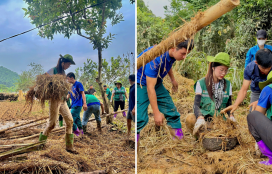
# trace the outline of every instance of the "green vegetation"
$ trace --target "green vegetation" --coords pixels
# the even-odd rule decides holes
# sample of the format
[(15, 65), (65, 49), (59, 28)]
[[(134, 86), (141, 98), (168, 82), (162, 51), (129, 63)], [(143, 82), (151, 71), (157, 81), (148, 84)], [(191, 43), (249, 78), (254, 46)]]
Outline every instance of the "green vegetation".
[(2, 66), (0, 66), (0, 84), (7, 86), (5, 87), (10, 87), (14, 86), (14, 85), (17, 81), (19, 79), (19, 75), (17, 73), (10, 70)]

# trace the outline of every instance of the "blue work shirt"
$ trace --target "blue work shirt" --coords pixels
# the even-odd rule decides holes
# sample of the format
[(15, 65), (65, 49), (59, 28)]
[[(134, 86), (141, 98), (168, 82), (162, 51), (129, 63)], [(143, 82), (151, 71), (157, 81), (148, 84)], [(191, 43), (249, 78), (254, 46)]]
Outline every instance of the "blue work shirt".
[(134, 84), (130, 86), (129, 99), (129, 110), (132, 111), (135, 105), (135, 84)]
[(272, 101), (272, 88), (268, 86), (265, 86), (262, 91), (259, 98), (258, 103), (257, 105), (263, 108), (269, 109), (271, 105)]
[(245, 67), (244, 74), (244, 79), (247, 80), (251, 80), (251, 84), (250, 87), (252, 92), (261, 92), (260, 88), (259, 87), (259, 82), (261, 82), (266, 81), (267, 77), (267, 75), (265, 75), (261, 74), (257, 64), (255, 62), (251, 62), (251, 64), (250, 62), (246, 68)]
[(76, 81), (73, 85), (72, 87), (73, 95), (70, 91), (69, 93), (71, 97), (72, 101), (71, 109), (72, 108), (77, 106), (82, 107), (83, 105), (83, 101), (81, 91), (85, 92), (84, 91), (84, 88), (81, 82)]
[[(143, 85), (141, 86), (146, 86), (146, 76), (153, 78), (157, 78), (157, 84), (162, 82), (162, 80), (168, 73), (172, 67), (173, 63), (177, 60), (171, 57), (170, 56), (168, 51), (166, 52), (145, 65), (144, 69), (144, 73), (143, 71), (143, 67), (139, 68), (137, 72), (137, 83)], [(138, 57), (137, 58), (141, 56), (144, 53), (151, 49), (154, 46), (151, 46), (138, 55)]]
[[(256, 46), (251, 47), (247, 53), (245, 63), (245, 69), (247, 65), (251, 62), (255, 60), (255, 56), (256, 52), (260, 49), (258, 45), (254, 45)], [(266, 48), (272, 51), (272, 46), (268, 45), (266, 45), (265, 43), (264, 48)]]

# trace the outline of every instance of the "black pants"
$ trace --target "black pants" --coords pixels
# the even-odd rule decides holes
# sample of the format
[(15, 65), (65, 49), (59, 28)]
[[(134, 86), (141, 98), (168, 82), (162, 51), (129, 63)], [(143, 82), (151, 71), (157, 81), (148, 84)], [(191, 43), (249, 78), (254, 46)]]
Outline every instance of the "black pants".
[(62, 115), (59, 115), (59, 121), (63, 121), (63, 119)]
[(272, 149), (272, 138), (271, 134), (272, 130), (272, 121), (267, 118), (266, 116), (261, 113), (257, 111), (252, 111), (247, 117), (248, 127), (250, 132), (256, 141), (257, 142), (263, 140), (263, 141), (267, 146), (271, 151)]
[(114, 111), (115, 113), (118, 109), (120, 105), (121, 110), (123, 110), (125, 106), (125, 101), (114, 101)]

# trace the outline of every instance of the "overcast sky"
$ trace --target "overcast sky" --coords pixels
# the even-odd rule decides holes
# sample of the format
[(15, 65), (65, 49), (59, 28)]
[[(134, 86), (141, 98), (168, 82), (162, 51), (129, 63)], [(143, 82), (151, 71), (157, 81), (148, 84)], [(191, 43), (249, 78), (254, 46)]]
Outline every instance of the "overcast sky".
[[(59, 55), (71, 54), (74, 58), (76, 65), (72, 65), (67, 71), (72, 72), (78, 67), (82, 67), (84, 62), (88, 59), (91, 59), (97, 62), (98, 58), (97, 50), (93, 50), (93, 46), (88, 40), (77, 35), (73, 35), (69, 40), (62, 35), (54, 35), (54, 39), (52, 41), (41, 37), (37, 35), (38, 31), (37, 29), (30, 32), (14, 38), (1, 42), (0, 43), (0, 65), (20, 74), (23, 71), (29, 69), (28, 64), (34, 62), (42, 65), (45, 71), (55, 66), (56, 66)], [(124, 21), (112, 27), (109, 23), (108, 25), (107, 32), (111, 32), (112, 34), (116, 34), (115, 38), (108, 48), (102, 52), (102, 56), (108, 60), (112, 57), (125, 54), (128, 52), (135, 52), (135, 4), (131, 5), (128, 0), (123, 0), (123, 6), (120, 10), (124, 17)], [(0, 0), (0, 40), (25, 31), (34, 28), (35, 26), (31, 24), (29, 18), (24, 17), (24, 11), (21, 9), (27, 7), (23, 0)]]
[(157, 16), (164, 18), (165, 17), (164, 13), (164, 9), (163, 7), (167, 5), (168, 7), (170, 4), (170, 0), (142, 0), (144, 1), (146, 6), (148, 6), (148, 7), (153, 13), (154, 14)]

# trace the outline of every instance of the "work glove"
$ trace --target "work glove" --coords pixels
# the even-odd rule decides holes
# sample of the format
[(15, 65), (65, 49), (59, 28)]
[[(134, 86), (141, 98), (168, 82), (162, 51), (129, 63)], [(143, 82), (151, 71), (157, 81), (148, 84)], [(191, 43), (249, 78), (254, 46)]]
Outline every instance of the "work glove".
[(193, 135), (194, 135), (198, 132), (200, 128), (204, 126), (206, 129), (206, 123), (204, 119), (197, 119), (197, 121), (194, 126)]
[(109, 101), (112, 102), (112, 100)]
[(129, 99), (127, 99), (127, 102), (129, 102)]
[(229, 119), (234, 122), (236, 122), (236, 119), (232, 116), (231, 115)]

